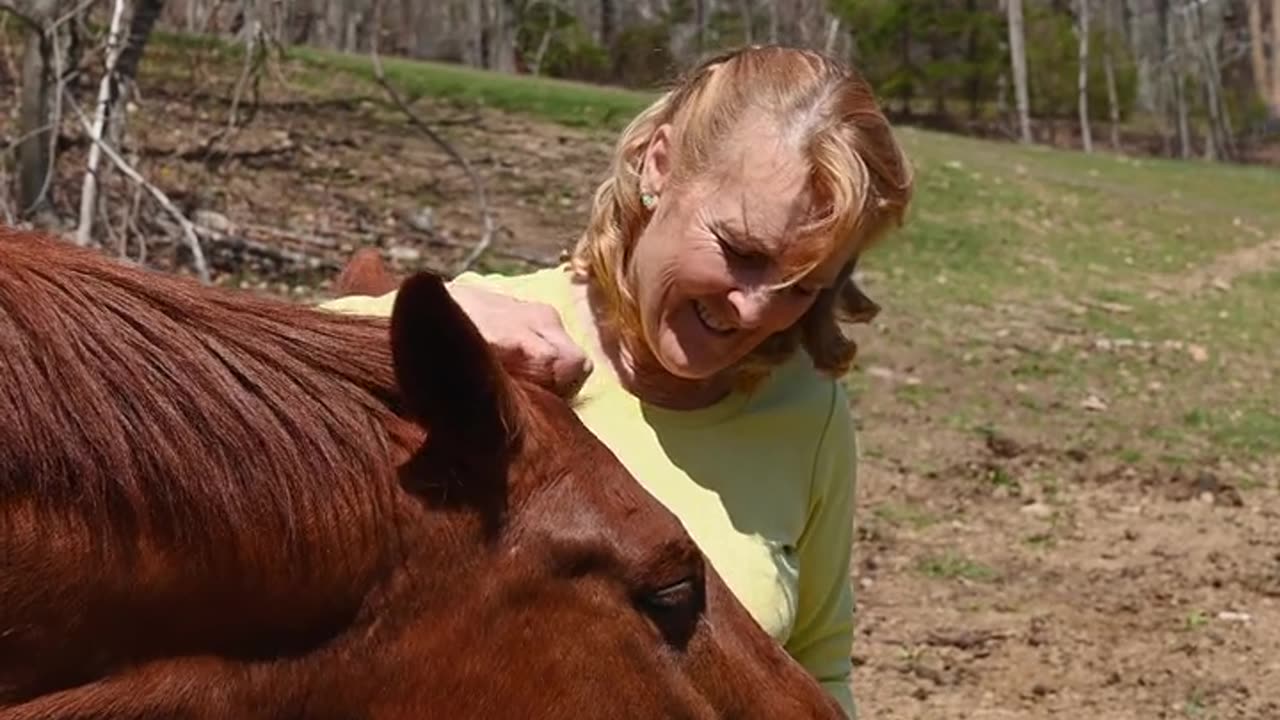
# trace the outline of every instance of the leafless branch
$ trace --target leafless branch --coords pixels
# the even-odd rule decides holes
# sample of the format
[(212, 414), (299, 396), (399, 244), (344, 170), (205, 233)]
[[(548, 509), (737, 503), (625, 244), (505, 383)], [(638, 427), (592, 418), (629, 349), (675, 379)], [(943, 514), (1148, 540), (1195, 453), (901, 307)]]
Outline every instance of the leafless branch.
[(108, 209), (108, 203), (102, 202), (95, 203), (96, 210), (101, 226), (106, 229), (108, 238), (115, 243), (117, 247), (124, 248), (124, 241), (121, 235), (117, 232), (115, 227), (111, 224), (111, 220)]
[(377, 83), (384, 89), (393, 102), (408, 118), (409, 122), (440, 147), (447, 155), (460, 164), (474, 186), (478, 204), (482, 215), (483, 228), (480, 239), (462, 262), (458, 272), (465, 272), (487, 251), (492, 243), (495, 225), (488, 203), (484, 184), (465, 158), (449, 143), (416, 115), (387, 79), (378, 51), (382, 24), (382, 0), (374, 0), (370, 54)]
[(176, 208), (165, 193), (148, 181), (113, 149), (100, 138), (92, 136), (92, 128), (87, 118), (72, 97), (68, 96), (67, 100), (79, 118), (84, 130), (90, 133), (93, 140), (121, 171), (132, 180), (146, 189), (152, 196), (175, 220), (180, 226), (192, 253), (196, 271), (202, 283), (209, 284), (210, 280), (208, 269), (196, 231), (197, 227)]
[(63, 24), (73, 19), (89, 7), (100, 0), (83, 0), (79, 4), (68, 12), (56, 19), (52, 24), (51, 29), (56, 30)]
[(0, 168), (0, 219), (7, 225), (11, 226), (15, 224), (15, 216), (7, 200), (8, 190), (10, 186), (10, 179), (7, 172)]
[(243, 67), (234, 89), (228, 120), (227, 133), (231, 133), (238, 124), (238, 110), (243, 98), (245, 89), (252, 79), (253, 85), (253, 93), (255, 104), (254, 110), (256, 113), (256, 104), (258, 96), (258, 87), (262, 73), (265, 67), (264, 57), (265, 53), (262, 42), (263, 29), (260, 22), (256, 16), (248, 19), (251, 26), (248, 30), (249, 39), (245, 49), (245, 58)]
[(143, 242), (140, 234), (136, 233), (136, 218), (140, 204), (142, 188), (135, 183), (127, 211), (123, 213), (120, 219), (119, 228), (115, 233), (119, 238), (119, 257), (127, 257), (128, 238), (132, 234), (139, 237), (139, 241)]
[(35, 136), (51, 130), (54, 126), (50, 123), (24, 133), (17, 137), (0, 145), (0, 150), (8, 150), (16, 147), (24, 142), (28, 139)]
[(80, 220), (76, 235), (77, 245), (88, 246), (92, 239), (94, 208), (97, 201), (97, 179), (102, 147), (106, 146), (103, 137), (111, 100), (111, 88), (121, 47), (121, 34), (126, 1), (114, 0), (113, 12), (106, 44), (104, 68), (100, 84), (94, 121), (89, 132), (93, 142), (89, 150), (85, 176), (82, 186), (80, 210)]

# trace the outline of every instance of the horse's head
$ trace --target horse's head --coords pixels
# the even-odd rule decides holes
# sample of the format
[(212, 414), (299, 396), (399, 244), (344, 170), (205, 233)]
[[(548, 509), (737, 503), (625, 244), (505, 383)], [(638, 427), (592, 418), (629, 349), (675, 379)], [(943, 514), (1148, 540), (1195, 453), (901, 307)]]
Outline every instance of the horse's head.
[(671, 512), (649, 495), (563, 401), (504, 372), (483, 339), (436, 277), (416, 274), (401, 286), (391, 320), (393, 353), (403, 410), (427, 429), (426, 443), (401, 469), (401, 484), (422, 502), (424, 524), (449, 519), (451, 531), (423, 533), (435, 544), (420, 601), (433, 607), (401, 631), (395, 663), (429, 663), (434, 655), (460, 658), (452, 664), (434, 663), (435, 691), (405, 686), (379, 701), (408, 710), (430, 694), (440, 717), (501, 717), (507, 708), (530, 708), (538, 718), (839, 718), (842, 713), (813, 680), (772, 641), (735, 599)]

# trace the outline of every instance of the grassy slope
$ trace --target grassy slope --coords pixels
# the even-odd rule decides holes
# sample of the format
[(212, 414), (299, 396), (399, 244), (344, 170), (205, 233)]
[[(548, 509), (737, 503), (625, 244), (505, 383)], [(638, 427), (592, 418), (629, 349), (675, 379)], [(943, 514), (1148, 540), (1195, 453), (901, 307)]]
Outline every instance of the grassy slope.
[[(1280, 336), (1280, 317), (1269, 305), (1280, 293), (1280, 267), (1227, 267), (1231, 291), (1188, 292), (1180, 282), (1231, 252), (1280, 239), (1280, 174), (1273, 170), (1075, 153), (989, 142), (905, 128), (900, 135), (918, 171), (918, 196), (906, 229), (866, 261), (873, 295), (885, 305), (884, 324), (909, 326), (911, 334), (894, 342), (912, 348), (920, 358), (876, 357), (884, 343), (869, 343), (867, 363), (908, 361), (929, 375), (897, 387), (897, 398), (912, 407), (934, 409), (930, 419), (964, 432), (1000, 426), (1034, 429), (1043, 435), (1070, 435), (1064, 442), (1136, 461), (1142, 458), (1175, 463), (1225, 450), (1251, 455), (1280, 453), (1280, 387), (1271, 339)], [(650, 93), (539, 78), (513, 77), (451, 65), (386, 59), (387, 76), (409, 98), (433, 96), (490, 106), (570, 125), (615, 132), (654, 96)], [(295, 47), (289, 54), (306, 69), (292, 79), (320, 94), (332, 93), (338, 74), (377, 98), (370, 62), (364, 57)], [(154, 48), (154, 54), (211, 46), (164, 36)], [(1085, 410), (1081, 402), (1092, 394), (1106, 402), (1105, 412)], [(871, 380), (859, 373), (849, 380), (857, 392)]]
[[(919, 194), (911, 222), (899, 240), (876, 255), (875, 265), (887, 266), (891, 282), (882, 283), (892, 306), (930, 316), (941, 364), (956, 361), (949, 349), (966, 349), (981, 362), (992, 345), (1015, 347), (1013, 360), (967, 372), (986, 397), (971, 394), (964, 405), (1001, 404), (1007, 426), (1062, 424), (1096, 436), (1125, 457), (1154, 452), (1174, 461), (1219, 449), (1280, 453), (1280, 387), (1272, 338), (1280, 337), (1280, 320), (1268, 307), (1280, 294), (1280, 266), (1230, 261), (1248, 248), (1280, 239), (1280, 174), (1272, 170), (1094, 155), (1003, 145), (906, 129), (902, 136), (919, 171)], [(1230, 291), (1186, 289), (1188, 279), (1202, 273), (1229, 281)], [(1091, 392), (1105, 399), (1109, 410), (1095, 415), (1079, 406)]]

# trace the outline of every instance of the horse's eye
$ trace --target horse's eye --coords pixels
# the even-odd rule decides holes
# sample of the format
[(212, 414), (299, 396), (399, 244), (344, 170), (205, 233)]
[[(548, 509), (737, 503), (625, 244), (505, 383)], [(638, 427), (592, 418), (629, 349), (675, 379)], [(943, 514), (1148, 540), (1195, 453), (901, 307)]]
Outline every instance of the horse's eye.
[(675, 647), (683, 649), (695, 633), (705, 608), (706, 599), (700, 576), (691, 576), (679, 581), (647, 593), (641, 599), (643, 610), (669, 644)]
[(694, 577), (687, 577), (675, 583), (648, 593), (644, 599), (646, 604), (656, 609), (672, 610), (691, 605), (698, 597)]

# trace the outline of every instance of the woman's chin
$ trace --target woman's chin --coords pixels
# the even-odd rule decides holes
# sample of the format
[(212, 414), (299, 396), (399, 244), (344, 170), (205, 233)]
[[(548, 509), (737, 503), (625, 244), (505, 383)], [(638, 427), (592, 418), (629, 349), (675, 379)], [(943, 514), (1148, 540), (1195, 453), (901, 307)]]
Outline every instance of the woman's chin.
[(666, 371), (683, 380), (695, 381), (708, 380), (722, 372), (728, 365), (720, 354), (709, 352), (711, 348), (691, 342), (682, 342), (671, 333), (667, 332), (663, 336), (657, 349), (657, 359)]

